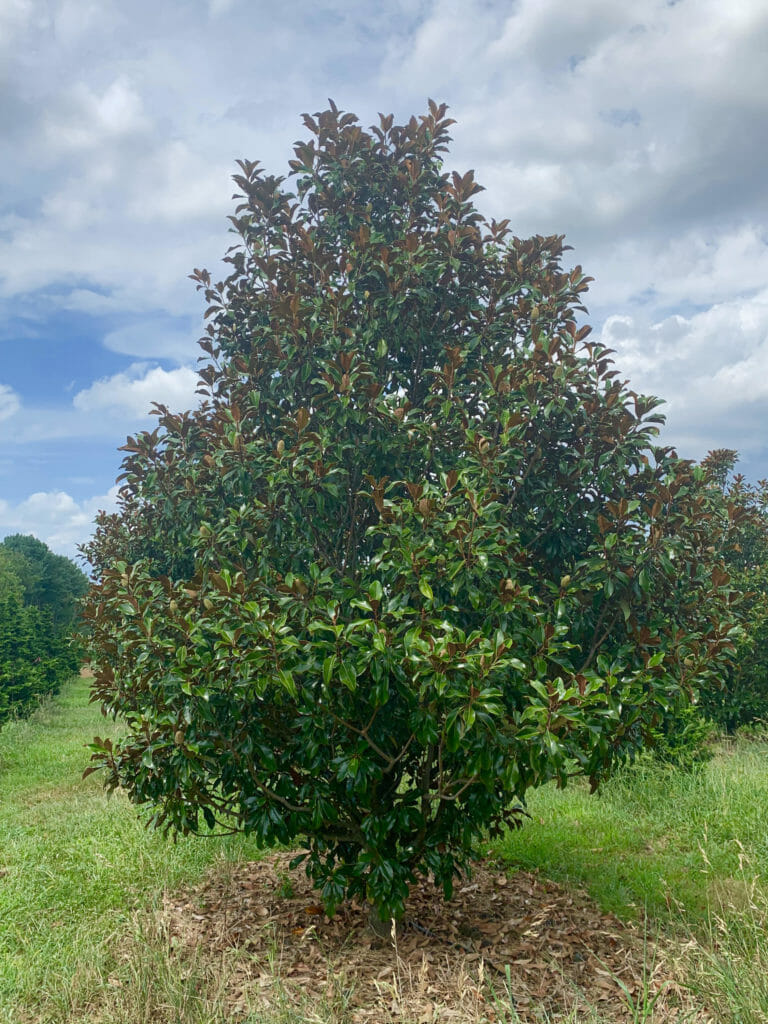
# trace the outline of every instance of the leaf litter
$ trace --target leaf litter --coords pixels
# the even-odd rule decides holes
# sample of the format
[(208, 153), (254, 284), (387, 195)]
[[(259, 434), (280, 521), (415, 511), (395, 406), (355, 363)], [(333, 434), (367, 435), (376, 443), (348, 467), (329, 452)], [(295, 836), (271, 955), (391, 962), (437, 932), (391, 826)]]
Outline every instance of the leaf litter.
[[(341, 906), (333, 918), (327, 918), (304, 871), (288, 867), (294, 853), (278, 853), (262, 860), (219, 867), (197, 886), (165, 896), (162, 913), (174, 953), (218, 960), (228, 952), (239, 952), (228, 981), (227, 997), (234, 1021), (258, 1005), (267, 1009), (289, 1005), (302, 1009), (344, 1005), (344, 1019), (357, 1024), (392, 1021), (426, 1024), (433, 1021), (536, 1022), (561, 1019), (577, 1012), (594, 1013), (606, 1021), (709, 1022), (710, 1016), (695, 1007), (675, 979), (669, 953), (647, 937), (639, 926), (600, 911), (583, 890), (571, 890), (531, 872), (519, 871), (508, 875), (490, 861), (476, 863), (470, 875), (458, 881), (450, 903), (427, 879), (412, 886), (404, 920), (386, 939), (375, 936), (368, 923), (369, 907), (354, 901)], [(637, 1008), (653, 1004), (653, 1013), (637, 1018)]]

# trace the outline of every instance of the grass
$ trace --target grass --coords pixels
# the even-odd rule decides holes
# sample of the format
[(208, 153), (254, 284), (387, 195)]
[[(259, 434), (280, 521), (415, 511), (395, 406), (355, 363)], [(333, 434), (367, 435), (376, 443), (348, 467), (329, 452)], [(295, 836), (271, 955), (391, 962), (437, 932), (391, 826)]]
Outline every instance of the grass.
[[(106, 800), (97, 774), (82, 781), (92, 735), (109, 733), (111, 727), (87, 701), (87, 681), (75, 680), (27, 721), (9, 723), (0, 733), (0, 1024), (257, 1024), (296, 1024), (300, 1021), (346, 1024), (351, 1018), (345, 993), (297, 1011), (287, 1000), (273, 999), (269, 1018), (244, 1002), (235, 1017), (227, 988), (247, 954), (233, 951), (218, 962), (175, 949), (158, 912), (165, 891), (196, 882), (211, 865), (258, 856), (254, 844), (242, 838), (168, 841), (144, 829), (135, 809), (120, 794)], [(530, 795), (531, 821), (519, 832), (509, 834), (494, 847), (495, 854), (508, 868), (522, 867), (588, 890), (602, 908), (644, 922), (651, 937), (661, 936), (665, 949), (675, 949), (679, 977), (722, 1024), (764, 1024), (768, 1019), (768, 837), (768, 742), (741, 741), (719, 750), (712, 761), (693, 772), (674, 771), (646, 760), (619, 774), (595, 797), (579, 784), (561, 791), (549, 786)], [(500, 988), (494, 1012), (496, 1021), (513, 1024), (517, 1016)], [(652, 999), (628, 1008), (629, 1020), (655, 1021)]]
[(768, 814), (768, 742), (743, 740), (721, 746), (712, 760), (692, 771), (680, 771), (645, 758), (614, 777), (596, 797), (580, 784), (561, 790), (549, 785), (531, 794), (528, 809), (532, 819), (522, 830), (507, 834), (494, 851), (509, 866), (541, 871), (547, 877), (585, 888), (601, 907), (623, 918), (635, 917), (663, 940), (675, 939), (679, 947), (679, 977), (712, 1012), (714, 1021), (732, 1024), (765, 1024), (768, 1019)]
[(89, 984), (98, 984), (115, 969), (115, 950), (135, 932), (137, 911), (157, 904), (164, 890), (195, 879), (216, 859), (257, 855), (244, 839), (181, 839), (174, 844), (155, 833), (146, 833), (134, 807), (118, 794), (106, 800), (97, 775), (81, 780), (90, 755), (85, 746), (95, 734), (108, 734), (111, 726), (87, 700), (87, 681), (77, 680), (28, 720), (9, 723), (0, 733), (0, 998), (0, 1022), (18, 1024), (21, 1014), (41, 1006), (50, 1006), (51, 1022), (70, 1019), (67, 1003), (82, 1002)]
[(744, 742), (720, 751), (712, 760), (693, 771), (680, 771), (647, 759), (619, 773), (594, 797), (579, 783), (561, 791), (550, 785), (530, 794), (528, 810), (532, 818), (521, 831), (509, 833), (496, 849), (505, 861), (529, 869), (540, 869), (550, 877), (583, 885), (603, 908), (626, 917), (628, 913), (669, 922), (683, 905), (690, 920), (705, 925), (714, 889), (739, 877), (746, 859), (754, 873), (768, 880), (768, 771), (768, 742)]

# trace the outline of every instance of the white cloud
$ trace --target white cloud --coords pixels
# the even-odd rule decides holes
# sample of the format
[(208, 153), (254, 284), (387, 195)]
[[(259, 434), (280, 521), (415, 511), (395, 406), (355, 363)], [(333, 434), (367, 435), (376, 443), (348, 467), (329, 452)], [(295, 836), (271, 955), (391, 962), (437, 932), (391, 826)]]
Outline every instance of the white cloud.
[(658, 395), (667, 401), (668, 435), (688, 457), (700, 457), (709, 448), (730, 446), (754, 457), (766, 448), (762, 425), (768, 416), (768, 289), (754, 296), (719, 303), (687, 318), (677, 313), (653, 324), (628, 315), (609, 317), (602, 327), (601, 341), (616, 351), (616, 364), (622, 376), (626, 375), (635, 390)]
[[(179, 412), (196, 407), (201, 399), (195, 392), (198, 382), (197, 372), (186, 365), (169, 370), (143, 362), (132, 364), (124, 371), (98, 380), (75, 394), (68, 406), (38, 404), (31, 401), (23, 405), (24, 415), (14, 415), (23, 408), (17, 395), (0, 385), (0, 440), (6, 452), (25, 446), (71, 439), (103, 438), (109, 451), (120, 444), (127, 433), (148, 427), (152, 422), (151, 411), (153, 402), (167, 405), (172, 411)], [(73, 448), (73, 465), (77, 465), (77, 449)]]
[(669, 236), (635, 236), (596, 244), (585, 270), (596, 278), (587, 297), (588, 305), (596, 304), (602, 312), (624, 310), (630, 305), (649, 305), (661, 309), (685, 305), (701, 308), (755, 293), (764, 287), (768, 277), (768, 232), (764, 224), (740, 222), (723, 228), (713, 225), (706, 232), (701, 226)]
[(19, 397), (11, 388), (6, 385), (0, 384), (0, 421), (8, 419), (17, 413), (21, 407), (21, 403)]
[(80, 312), (95, 316), (121, 311), (121, 304), (114, 294), (106, 295), (88, 288), (74, 288), (60, 299), (62, 308), (69, 311)]
[(199, 403), (199, 398), (194, 394), (199, 380), (196, 372), (186, 366), (167, 371), (159, 367), (147, 368), (146, 364), (135, 363), (125, 372), (101, 379), (75, 395), (73, 402), (74, 408), (89, 414), (96, 414), (104, 411), (117, 415), (128, 413), (136, 417), (144, 417), (149, 413), (152, 401), (166, 405), (173, 411), (187, 410)]
[(10, 50), (17, 38), (30, 28), (34, 26), (43, 27), (45, 20), (38, 11), (40, 5), (32, 0), (4, 0), (0, 7), (0, 47)]
[(55, 37), (61, 46), (71, 47), (93, 30), (109, 16), (109, 0), (62, 0), (53, 17), (53, 28)]
[(114, 352), (145, 358), (163, 358), (176, 359), (180, 362), (188, 362), (201, 354), (196, 342), (202, 332), (200, 328), (194, 331), (187, 331), (176, 328), (163, 319), (155, 318), (114, 330), (106, 335), (103, 342), (106, 348)]
[[(523, 0), (513, 5), (490, 5), (477, 0), (438, 0), (409, 45), (394, 44), (381, 80), (399, 96), (429, 93), (453, 101), (452, 114), (459, 119), (454, 150), (459, 161), (478, 168), (478, 179), (490, 187), (483, 200), (495, 215), (510, 216), (518, 233), (563, 231), (589, 242), (605, 232), (669, 234), (672, 227), (721, 217), (726, 210), (754, 212), (754, 199), (766, 196), (758, 167), (764, 164), (767, 143), (756, 127), (768, 114), (768, 66), (762, 56), (768, 30), (768, 8), (758, 2), (676, 4), (650, 0), (630, 5), (600, 0), (574, 5), (558, 0)], [(531, 196), (526, 187), (530, 177), (537, 178), (545, 167), (549, 191)], [(460, 41), (461, 61), (446, 59)]]
[(43, 123), (46, 143), (55, 149), (92, 150), (141, 133), (149, 127), (150, 122), (144, 113), (142, 100), (134, 84), (126, 76), (120, 76), (98, 93), (83, 82), (78, 82), (59, 98), (56, 110), (50, 113)]
[(118, 487), (113, 487), (105, 494), (89, 498), (78, 502), (64, 491), (36, 492), (16, 504), (0, 499), (0, 537), (15, 533), (32, 534), (45, 543), (55, 552), (73, 558), (77, 555), (77, 546), (87, 540), (92, 531), (94, 518), (99, 510), (112, 511), (116, 509)]
[(208, 0), (208, 4), (209, 14), (211, 18), (215, 18), (227, 13), (232, 9), (236, 1), (237, 0)]
[(202, 156), (200, 149), (180, 140), (172, 140), (157, 147), (145, 156), (137, 170), (138, 182), (135, 178), (126, 212), (129, 216), (146, 223), (161, 225), (165, 222), (179, 224), (206, 217), (222, 209), (229, 197), (232, 173), (235, 169), (231, 163)]

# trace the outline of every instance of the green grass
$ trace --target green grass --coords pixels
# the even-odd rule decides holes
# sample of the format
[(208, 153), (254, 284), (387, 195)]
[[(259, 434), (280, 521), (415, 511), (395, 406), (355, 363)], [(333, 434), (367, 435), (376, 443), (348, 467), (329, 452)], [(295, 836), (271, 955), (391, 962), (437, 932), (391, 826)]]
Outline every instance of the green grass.
[(528, 808), (531, 818), (520, 831), (508, 834), (496, 849), (499, 855), (510, 864), (540, 870), (550, 877), (584, 885), (602, 907), (623, 916), (647, 914), (651, 919), (677, 919), (682, 905), (689, 921), (706, 922), (713, 889), (742, 875), (746, 863), (754, 874), (768, 880), (768, 742), (741, 742), (693, 771), (680, 771), (647, 759), (623, 771), (592, 796), (585, 785), (578, 783), (561, 791), (550, 785), (530, 794)]
[(742, 740), (722, 747), (711, 761), (688, 773), (645, 759), (621, 772), (593, 797), (582, 783), (560, 790), (551, 785), (531, 794), (528, 809), (533, 818), (520, 831), (508, 834), (495, 848), (498, 857), (509, 866), (541, 871), (545, 876), (586, 889), (599, 905), (621, 917), (639, 919), (662, 942), (675, 944), (678, 978), (718, 1022), (730, 1024), (767, 1024), (768, 1012), (768, 743)]
[[(258, 855), (254, 844), (242, 838), (168, 841), (144, 828), (135, 808), (119, 795), (106, 799), (98, 773), (83, 781), (92, 736), (110, 734), (112, 727), (87, 700), (87, 682), (78, 678), (28, 720), (9, 723), (0, 733), (0, 1024), (235, 1024), (298, 1024), (299, 1019), (342, 1024), (350, 1019), (343, 1005), (311, 1005), (300, 1015), (288, 1002), (273, 1004), (268, 1020), (258, 1009), (232, 1018), (225, 990), (239, 955), (235, 950), (214, 964), (202, 955), (172, 949), (158, 909), (164, 892), (198, 880), (210, 865)], [(594, 797), (579, 783), (561, 791), (550, 786), (529, 795), (530, 822), (495, 845), (495, 854), (510, 868), (523, 867), (586, 889), (605, 910), (646, 921), (650, 932), (679, 949), (678, 976), (723, 1024), (766, 1024), (768, 1016), (768, 742), (741, 741), (720, 750), (711, 762), (690, 773), (676, 771), (645, 760), (619, 774)], [(654, 1021), (654, 1015), (636, 1010), (633, 1020)], [(512, 1023), (514, 1015), (497, 1008), (497, 1019)]]
[(112, 727), (87, 700), (87, 682), (79, 679), (65, 687), (60, 697), (44, 706), (29, 720), (9, 723), (0, 733), (0, 1006), (0, 1021), (18, 1024), (21, 1012), (50, 1002), (64, 1018), (65, 1004), (83, 984), (84, 963), (96, 984), (114, 968), (112, 960), (122, 938), (135, 930), (137, 910), (157, 904), (164, 890), (197, 878), (215, 859), (257, 855), (255, 849), (243, 839), (180, 839), (176, 844), (144, 829), (135, 808), (118, 794), (107, 800), (97, 774), (81, 780), (90, 755), (85, 745), (97, 734), (109, 734)]

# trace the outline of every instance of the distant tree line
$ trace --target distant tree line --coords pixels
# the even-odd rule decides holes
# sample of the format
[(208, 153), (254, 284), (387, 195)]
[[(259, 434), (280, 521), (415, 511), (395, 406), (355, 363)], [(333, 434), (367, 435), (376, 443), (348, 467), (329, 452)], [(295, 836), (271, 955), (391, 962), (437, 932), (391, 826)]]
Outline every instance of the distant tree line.
[(734, 620), (729, 635), (729, 655), (711, 679), (695, 682), (695, 702), (678, 701), (656, 730), (650, 742), (658, 756), (681, 767), (693, 765), (710, 757), (712, 752), (710, 740), (717, 732), (732, 733), (742, 727), (761, 730), (768, 724), (768, 479), (751, 484), (735, 470), (739, 453), (730, 449), (714, 449), (700, 462), (710, 496), (720, 503), (719, 528), (713, 529), (709, 546), (719, 557), (722, 568), (717, 571), (730, 589), (730, 605)]
[(32, 536), (16, 534), (0, 542), (0, 725), (11, 716), (28, 712), (40, 696), (56, 692), (63, 681), (77, 670), (81, 655), (70, 639), (79, 617), (79, 601), (88, 589), (88, 582), (84, 574), (70, 559), (54, 553), (42, 542)]
[(739, 627), (733, 634), (733, 654), (718, 686), (702, 688), (699, 704), (705, 715), (720, 728), (728, 732), (757, 721), (768, 722), (768, 480), (759, 480), (756, 485), (748, 483), (743, 475), (735, 472), (739, 453), (729, 449), (718, 449), (709, 453), (703, 464), (713, 484), (722, 491), (728, 512), (730, 526), (721, 553), (735, 593), (739, 595), (738, 608)]

